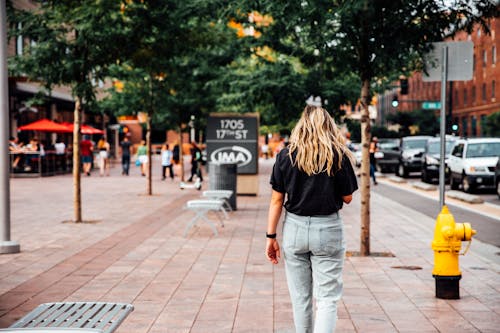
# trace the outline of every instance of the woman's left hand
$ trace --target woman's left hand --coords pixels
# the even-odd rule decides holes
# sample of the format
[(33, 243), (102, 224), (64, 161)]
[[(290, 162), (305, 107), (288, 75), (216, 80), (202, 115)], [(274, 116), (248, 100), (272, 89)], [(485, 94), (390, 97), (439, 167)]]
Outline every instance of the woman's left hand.
[(266, 250), (266, 258), (274, 264), (278, 264), (278, 259), (280, 259), (280, 247), (278, 242), (277, 239), (273, 238), (269, 238), (267, 239)]

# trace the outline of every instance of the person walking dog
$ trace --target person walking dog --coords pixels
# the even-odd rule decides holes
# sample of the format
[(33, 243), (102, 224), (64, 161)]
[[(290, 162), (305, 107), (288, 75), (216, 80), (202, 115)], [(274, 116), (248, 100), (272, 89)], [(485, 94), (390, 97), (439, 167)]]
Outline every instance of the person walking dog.
[[(349, 204), (352, 199), (352, 194), (358, 187), (353, 167), (354, 159), (333, 119), (326, 110), (318, 106), (307, 105), (304, 110), (300, 119), (292, 132), (288, 146), (278, 153), (271, 176), (272, 195), (268, 215), (266, 257), (272, 264), (277, 264), (283, 252), (287, 282), (292, 303), (296, 333), (332, 333), (335, 329), (337, 318), (337, 303), (341, 297), (343, 287), (342, 274), (345, 252), (345, 243), (342, 219), (339, 213), (344, 203)], [(283, 249), (281, 249), (276, 236), (276, 231), (283, 205), (286, 211), (283, 226)], [(316, 299), (316, 315), (313, 321), (313, 293)]]

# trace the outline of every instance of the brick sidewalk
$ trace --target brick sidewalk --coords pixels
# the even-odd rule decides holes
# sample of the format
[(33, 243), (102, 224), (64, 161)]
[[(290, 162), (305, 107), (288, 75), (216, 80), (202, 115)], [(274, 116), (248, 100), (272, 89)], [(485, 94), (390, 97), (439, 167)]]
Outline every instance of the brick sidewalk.
[[(210, 228), (202, 223), (192, 229), (187, 238), (182, 236), (186, 223), (194, 214), (181, 208), (186, 201), (199, 195), (195, 190), (179, 190), (177, 182), (161, 181), (156, 173), (153, 178), (153, 197), (145, 196), (146, 182), (135, 167), (130, 177), (121, 176), (118, 166), (113, 168), (111, 177), (82, 177), (83, 217), (96, 223), (83, 224), (61, 223), (71, 219), (73, 212), (71, 175), (34, 179), (11, 179), (12, 239), (21, 243), (22, 253), (0, 256), (0, 327), (6, 327), (42, 302), (94, 300), (128, 302), (134, 304), (135, 310), (118, 329), (118, 333), (163, 332), (293, 332), (292, 314), (282, 263), (274, 267), (265, 260), (264, 251), (269, 195), (268, 176), (273, 160), (261, 160), (260, 195), (256, 197), (238, 196), (238, 207), (217, 237), (213, 237)], [(460, 259), (463, 277), (461, 281), (461, 300), (439, 300), (434, 297), (434, 280), (431, 275), (433, 255), (429, 245), (432, 239), (434, 220), (406, 208), (387, 198), (372, 194), (371, 248), (373, 252), (391, 252), (396, 257), (347, 257), (344, 273), (345, 291), (340, 306), (338, 332), (496, 332), (500, 324), (500, 296), (499, 262), (490, 262), (476, 252), (474, 241), (469, 253)], [(343, 210), (349, 251), (359, 250), (359, 192), (352, 203)], [(420, 266), (422, 270), (401, 270), (392, 266)], [(156, 161), (154, 174), (160, 166)]]

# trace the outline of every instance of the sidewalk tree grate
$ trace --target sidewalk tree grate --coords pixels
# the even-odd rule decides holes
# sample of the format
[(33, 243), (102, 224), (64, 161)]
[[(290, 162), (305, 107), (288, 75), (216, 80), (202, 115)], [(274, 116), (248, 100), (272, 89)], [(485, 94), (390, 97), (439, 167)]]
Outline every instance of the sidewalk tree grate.
[(418, 266), (413, 266), (409, 265), (411, 266), (392, 266), (390, 267), (396, 269), (413, 270), (422, 270), (422, 267)]
[[(370, 252), (369, 257), (395, 257), (395, 255), (390, 252)], [(363, 257), (359, 251), (346, 251), (346, 257)]]
[(95, 224), (100, 223), (103, 221), (101, 220), (95, 219), (97, 220), (84, 220), (80, 222), (76, 222), (73, 220), (65, 220), (61, 222), (63, 223), (67, 223), (84, 224)]

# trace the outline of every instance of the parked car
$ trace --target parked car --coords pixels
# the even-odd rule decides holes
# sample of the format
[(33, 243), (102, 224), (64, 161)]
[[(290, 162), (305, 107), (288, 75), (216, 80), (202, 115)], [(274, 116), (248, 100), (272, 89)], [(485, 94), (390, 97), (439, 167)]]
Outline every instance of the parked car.
[(457, 140), (450, 155), (448, 165), (450, 169), (450, 182), (452, 190), (457, 190), (461, 184), (463, 192), (471, 192), (478, 187), (487, 186), (494, 186), (495, 169), (500, 153), (500, 138), (473, 138), (469, 139), (463, 139)]
[[(421, 181), (429, 183), (434, 179), (439, 178), (440, 156), (441, 143), (441, 139), (439, 137), (428, 140), (422, 156), (422, 160)], [(457, 137), (450, 136), (446, 136), (445, 141), (445, 179), (449, 179), (449, 169), (447, 165), (450, 154)]]
[(400, 148), (400, 152), (399, 156), (398, 165), (396, 169), (396, 175), (400, 177), (408, 177), (410, 172), (420, 172), (422, 167), (422, 155), (425, 149), (428, 140), (432, 138), (431, 136), (409, 136), (401, 138)]
[(359, 167), (361, 166), (362, 154), (361, 143), (351, 143), (349, 146), (349, 148), (354, 154), (356, 161), (356, 166)]
[(497, 166), (496, 164), (494, 179), (495, 177), (496, 190), (498, 198), (500, 199), (500, 154), (498, 157)]
[(394, 172), (399, 163), (400, 149), (400, 139), (396, 138), (382, 138), (378, 140), (378, 150), (375, 154), (377, 165), (377, 172)]

